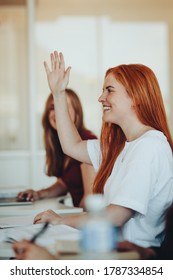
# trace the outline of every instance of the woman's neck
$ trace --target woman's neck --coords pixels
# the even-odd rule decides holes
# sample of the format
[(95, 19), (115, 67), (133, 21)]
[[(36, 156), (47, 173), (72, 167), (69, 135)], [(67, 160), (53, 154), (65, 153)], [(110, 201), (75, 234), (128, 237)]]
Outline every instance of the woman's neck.
[(155, 129), (151, 127), (140, 123), (137, 125), (131, 126), (129, 125), (126, 130), (123, 130), (126, 136), (127, 141), (129, 142), (133, 141), (137, 139), (147, 132), (148, 131)]

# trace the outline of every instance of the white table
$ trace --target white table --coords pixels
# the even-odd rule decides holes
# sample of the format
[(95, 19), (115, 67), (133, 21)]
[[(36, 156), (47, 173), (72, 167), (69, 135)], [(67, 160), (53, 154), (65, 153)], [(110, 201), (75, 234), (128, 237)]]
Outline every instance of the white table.
[[(50, 253), (55, 254), (58, 250), (57, 243), (59, 247), (61, 243), (61, 252), (63, 246), (63, 250), (68, 248), (68, 250), (72, 251), (72, 247), (76, 249), (76, 244), (79, 244), (80, 237), (80, 233), (79, 230), (73, 228), (66, 225), (60, 225), (52, 226), (50, 225), (44, 234), (39, 237), (36, 243), (41, 246), (45, 247)], [(9, 259), (10, 257), (14, 257), (15, 255), (12, 248), (12, 243), (10, 243), (14, 240), (9, 240), (12, 238), (16, 240), (20, 240), (24, 239), (31, 240), (32, 237), (38, 232), (39, 232), (43, 225), (28, 225), (30, 226), (25, 226), (12, 228), (2, 229), (0, 231), (0, 259)], [(71, 244), (75, 244), (75, 247), (71, 245)], [(26, 217), (26, 221), (28, 219), (27, 215)], [(9, 242), (5, 241), (5, 239), (9, 241)]]
[(36, 214), (46, 210), (51, 209), (57, 213), (60, 214), (74, 214), (83, 212), (83, 208), (74, 207), (65, 205), (59, 202), (59, 198), (51, 198), (49, 199), (44, 199), (37, 201), (33, 202), (33, 204), (24, 206), (25, 205), (13, 206), (0, 206), (0, 217), (9, 216), (19, 216), (36, 215)]
[[(89, 254), (83, 254), (79, 252), (75, 253), (65, 253), (61, 252), (59, 255), (59, 259), (62, 260), (92, 260), (96, 259), (103, 260), (135, 260), (139, 259), (139, 255), (138, 253), (134, 251), (128, 252), (115, 252), (117, 251), (110, 253)], [(8, 259), (15, 256), (13, 249), (11, 248), (11, 244), (3, 242), (4, 243), (0, 243), (0, 260), (3, 260)]]
[[(79, 214), (83, 212), (83, 208), (79, 208), (65, 205), (59, 202), (62, 198), (55, 198), (45, 199), (33, 202), (33, 204), (31, 205), (23, 206), (25, 205), (13, 206), (1, 206), (0, 209), (0, 220), (1, 226), (6, 221), (9, 227), (11, 222), (13, 227), (17, 224), (26, 226), (25, 223), (28, 224), (28, 223), (32, 224), (33, 219), (35, 215), (41, 212), (46, 210), (51, 209), (57, 213), (63, 215), (68, 215)], [(4, 242), (0, 242), (0, 259), (9, 259), (9, 257), (13, 257), (14, 255), (13, 251), (11, 247), (11, 244)], [(0, 229), (0, 233), (2, 233), (3, 229)]]

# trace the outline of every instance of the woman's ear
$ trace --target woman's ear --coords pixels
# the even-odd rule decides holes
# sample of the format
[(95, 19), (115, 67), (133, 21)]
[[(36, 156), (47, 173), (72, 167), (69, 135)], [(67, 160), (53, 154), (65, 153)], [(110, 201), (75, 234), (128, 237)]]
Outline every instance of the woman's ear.
[(136, 105), (132, 104), (131, 106), (131, 110), (134, 111), (136, 111)]
[(136, 108), (139, 108), (140, 104), (139, 100), (138, 102), (134, 103), (136, 104), (132, 103), (131, 108), (132, 110), (136, 111)]

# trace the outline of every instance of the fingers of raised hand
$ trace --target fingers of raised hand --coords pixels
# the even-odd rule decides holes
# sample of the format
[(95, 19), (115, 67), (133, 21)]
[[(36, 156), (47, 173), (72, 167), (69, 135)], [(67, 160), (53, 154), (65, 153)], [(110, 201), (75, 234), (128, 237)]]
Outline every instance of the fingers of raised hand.
[(51, 66), (51, 70), (50, 70), (46, 61), (44, 61), (44, 66), (47, 74), (50, 74), (48, 73), (55, 71), (53, 70), (65, 69), (65, 65), (63, 55), (62, 53), (57, 54), (59, 53), (56, 51), (53, 52), (55, 53), (51, 53), (50, 56)]
[(54, 51), (54, 54), (51, 54), (52, 68), (52, 70), (59, 70), (59, 69), (64, 71), (65, 67), (65, 64), (63, 54), (61, 52), (59, 53), (56, 51)]
[(53, 53), (50, 54), (51, 66), (51, 71), (54, 71), (56, 68), (55, 63), (56, 65), (56, 58)]
[(69, 80), (69, 79), (71, 67), (68, 67), (65, 72), (65, 75), (68, 82)]
[(50, 70), (46, 61), (44, 61), (44, 65), (47, 75), (49, 75), (50, 71)]
[(59, 56), (59, 62), (60, 60), (59, 68), (61, 68), (64, 72), (65, 70), (65, 63), (64, 58), (62, 53), (60, 51)]

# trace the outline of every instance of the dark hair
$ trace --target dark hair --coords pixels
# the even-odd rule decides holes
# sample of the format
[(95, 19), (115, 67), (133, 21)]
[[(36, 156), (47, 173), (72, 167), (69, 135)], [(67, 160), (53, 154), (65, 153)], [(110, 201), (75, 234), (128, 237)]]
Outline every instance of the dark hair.
[[(68, 167), (69, 163), (74, 160), (63, 153), (57, 132), (50, 124), (49, 119), (50, 108), (53, 101), (53, 97), (51, 93), (47, 99), (45, 106), (44, 112), (42, 118), (42, 124), (44, 131), (44, 142), (46, 153), (46, 174), (49, 176), (61, 177), (63, 169)], [(75, 92), (71, 89), (66, 88), (66, 94), (70, 99), (73, 108), (75, 113), (75, 116), (74, 123), (79, 133), (85, 128), (83, 118), (83, 112), (81, 103), (79, 98)]]
[(171, 206), (167, 209), (166, 213), (165, 232), (165, 237), (161, 245), (161, 247), (159, 251), (159, 259), (173, 259), (173, 204), (171, 204)]

